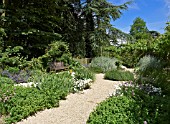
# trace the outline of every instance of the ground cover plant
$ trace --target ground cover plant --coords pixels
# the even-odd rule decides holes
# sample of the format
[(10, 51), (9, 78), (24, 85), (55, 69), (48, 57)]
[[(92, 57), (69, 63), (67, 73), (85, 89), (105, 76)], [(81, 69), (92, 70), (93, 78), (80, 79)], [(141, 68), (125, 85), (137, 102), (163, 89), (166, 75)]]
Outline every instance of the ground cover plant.
[(46, 74), (36, 75), (36, 77), (34, 77), (34, 81), (39, 82), (37, 86), (35, 87), (17, 87), (11, 84), (8, 84), (1, 82), (1, 89), (0, 96), (1, 94), (0, 106), (1, 110), (3, 110), (0, 114), (6, 115), (7, 116), (6, 121), (6, 123), (13, 123), (19, 121), (24, 118), (46, 108), (57, 107), (60, 99), (65, 99), (66, 95), (71, 92), (73, 92), (73, 79), (72, 79), (70, 74), (69, 73), (65, 73), (63, 74)]
[(110, 70), (112, 71), (107, 71), (105, 74), (104, 78), (107, 79), (117, 81), (130, 81), (134, 80), (134, 76), (133, 73), (129, 72), (130, 71), (118, 70)]
[[(113, 27), (110, 20), (115, 20), (121, 17), (123, 10), (126, 10), (131, 2), (127, 2), (123, 4), (119, 5), (104, 0), (94, 1), (96, 0), (75, 1), (64, 0), (62, 1), (50, 0), (32, 1), (30, 0), (24, 1), (0, 0), (0, 16), (1, 14), (0, 23), (0, 97), (0, 114), (6, 117), (6, 123), (13, 123), (33, 114), (37, 111), (56, 106), (58, 106), (58, 100), (63, 99), (68, 93), (83, 89), (89, 86), (88, 83), (93, 78), (93, 74), (82, 68), (77, 63), (72, 61), (72, 57), (81, 57), (94, 58), (89, 68), (95, 72), (104, 73), (119, 68), (120, 63), (114, 58), (118, 58), (126, 67), (136, 67), (138, 61), (146, 55), (154, 56), (157, 58), (147, 57), (139, 64), (137, 73), (138, 75), (137, 84), (150, 84), (156, 87), (160, 87), (162, 91), (162, 94), (169, 96), (170, 92), (170, 74), (169, 70), (170, 64), (170, 22), (167, 22), (167, 26), (165, 28), (165, 33), (161, 34), (156, 31), (149, 31), (146, 25), (146, 22), (139, 17), (134, 20), (134, 24), (131, 25), (130, 34), (124, 33)], [(64, 66), (68, 66), (68, 70), (59, 74), (56, 74), (56, 70), (50, 66), (54, 64), (52, 63), (60, 61), (64, 63)], [(152, 96), (155, 97), (145, 95), (144, 97), (148, 98), (148, 104), (146, 105), (141, 101), (142, 105), (146, 106), (151, 104), (152, 109), (152, 99), (157, 105), (156, 98), (163, 101), (159, 103), (164, 106), (163, 100), (166, 104), (166, 97)], [(130, 94), (122, 98), (125, 102), (130, 100), (133, 103), (137, 104), (133, 97), (128, 98)], [(29, 87), (25, 87), (17, 85), (26, 83), (31, 81), (33, 85)], [(157, 118), (156, 114), (151, 114), (146, 122), (153, 123), (151, 116)], [(157, 60), (163, 61), (167, 62), (159, 69), (159, 64), (162, 65)], [(115, 72), (116, 76), (116, 79), (122, 80), (118, 72)], [(108, 75), (114, 80), (115, 77), (108, 72)], [(106, 55), (112, 58), (98, 57), (96, 56), (103, 56)], [(158, 112), (163, 113), (164, 109), (160, 111), (158, 102)], [(125, 41), (128, 44), (121, 44)], [(142, 101), (143, 99), (142, 95), (138, 95), (141, 97)], [(158, 121), (158, 122), (162, 123), (165, 121)], [(70, 68), (72, 71), (68, 72)]]
[[(133, 85), (128, 86), (124, 85), (125, 86), (122, 86), (121, 90), (117, 91), (117, 94), (112, 96), (98, 105), (96, 109), (91, 113), (87, 122), (87, 124), (93, 124), (97, 123), (98, 124), (126, 124), (138, 124), (136, 123), (143, 124), (151, 124), (149, 123), (154, 124), (160, 123), (161, 124), (166, 124), (170, 123), (169, 117), (170, 113), (169, 106), (170, 97), (169, 96), (165, 96), (160, 93), (160, 91), (155, 88), (153, 89), (149, 89), (150, 93), (148, 95), (148, 86), (140, 86), (138, 85), (137, 87)], [(159, 93), (161, 94), (156, 94)]]
[[(74, 69), (75, 77), (73, 78), (71, 73), (69, 71), (65, 71), (57, 73), (49, 73), (43, 72), (40, 70), (31, 70), (30, 73), (30, 77), (28, 81), (34, 82), (32, 83), (34, 84), (28, 87), (21, 84), (25, 84), (23, 83), (18, 84), (18, 83), (7, 77), (0, 76), (0, 107), (0, 115), (6, 116), (5, 119), (5, 123), (14, 123), (19, 121), (22, 119), (26, 118), (31, 115), (35, 114), (38, 111), (43, 110), (46, 108), (58, 107), (59, 105), (59, 100), (64, 99), (69, 93), (85, 89), (90, 87), (89, 83), (90, 83), (94, 80), (94, 76), (92, 72), (91, 74), (86, 68), (82, 67), (82, 69)], [(76, 82), (80, 80), (81, 80), (81, 83), (86, 85), (81, 85)], [(13, 85), (16, 84), (18, 85)]]

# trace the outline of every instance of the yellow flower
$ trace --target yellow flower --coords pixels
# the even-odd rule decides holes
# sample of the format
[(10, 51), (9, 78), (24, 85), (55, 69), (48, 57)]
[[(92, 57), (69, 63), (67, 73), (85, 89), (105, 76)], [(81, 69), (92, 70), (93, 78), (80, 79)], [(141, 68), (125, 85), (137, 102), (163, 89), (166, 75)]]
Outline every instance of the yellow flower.
[(72, 70), (71, 68), (69, 72), (72, 74)]

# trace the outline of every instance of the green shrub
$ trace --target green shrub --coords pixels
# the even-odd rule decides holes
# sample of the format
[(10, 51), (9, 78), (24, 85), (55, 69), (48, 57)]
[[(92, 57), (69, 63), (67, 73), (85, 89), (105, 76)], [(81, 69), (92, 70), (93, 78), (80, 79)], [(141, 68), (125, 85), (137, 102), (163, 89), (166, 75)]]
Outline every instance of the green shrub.
[(20, 46), (16, 46), (12, 48), (9, 46), (4, 52), (0, 52), (0, 68), (3, 68), (4, 69), (8, 67), (14, 67), (25, 68), (28, 64), (26, 60), (27, 59), (21, 56), (21, 52), (23, 49), (24, 48)]
[(102, 73), (103, 71), (101, 68), (97, 67), (89, 67), (89, 70), (95, 73)]
[(84, 67), (80, 68), (75, 68), (73, 71), (75, 72), (75, 76), (76, 80), (83, 79), (90, 79), (94, 80), (95, 77), (93, 72), (92, 72), (88, 69)]
[(90, 67), (93, 68), (101, 69), (103, 73), (104, 72), (105, 72), (109, 70), (116, 69), (117, 67), (115, 64), (118, 60), (114, 58), (110, 59), (112, 58), (102, 57), (97, 57), (93, 59), (92, 59)]
[(50, 44), (48, 49), (47, 49), (45, 54), (43, 56), (39, 57), (40, 60), (44, 69), (47, 69), (49, 67), (49, 63), (54, 62), (61, 61), (65, 63), (65, 64), (69, 64), (71, 60), (71, 53), (69, 51), (68, 45), (66, 43), (59, 41), (54, 41), (54, 42)]
[(0, 82), (0, 110), (4, 110), (0, 112), (0, 114), (7, 115), (7, 118), (5, 119), (7, 124), (10, 123), (14, 123), (29, 116), (34, 114), (38, 111), (43, 110), (47, 108), (55, 107), (59, 105), (59, 100), (61, 99), (65, 99), (66, 95), (71, 92), (73, 92), (73, 87), (74, 85), (73, 80), (69, 72), (65, 72), (57, 74), (53, 73), (53, 74), (42, 73), (38, 71), (35, 71), (31, 73), (38, 74), (33, 76), (30, 80), (31, 80), (36, 83), (37, 87), (27, 87), (17, 86), (17, 87), (10, 84), (5, 84), (7, 83), (1, 84)]
[(141, 58), (138, 64), (136, 65), (138, 65), (137, 70), (138, 77), (137, 78), (137, 83), (150, 84), (151, 84), (156, 87), (160, 87), (162, 88), (162, 92), (165, 94), (170, 94), (170, 87), (169, 82), (168, 80), (170, 79), (169, 72), (164, 70), (163, 67), (163, 63), (161, 61), (154, 57), (150, 56), (146, 56), (142, 58)]
[(116, 70), (110, 70), (112, 71), (107, 71), (104, 78), (106, 79), (118, 81), (130, 81), (134, 80), (134, 76), (133, 73), (129, 72), (130, 71)]
[(151, 96), (141, 90), (130, 88), (132, 89), (126, 88), (126, 91), (125, 91), (123, 96), (113, 96), (104, 101), (98, 105), (96, 109), (91, 113), (87, 122), (87, 124), (143, 124), (144, 122), (150, 124), (166, 124), (170, 123), (169, 116), (170, 115), (169, 104), (170, 97), (164, 97), (157, 95), (155, 95)]
[(14, 84), (14, 81), (11, 79), (7, 77), (0, 76), (0, 84), (5, 84), (3, 83), (10, 84)]
[(152, 56), (148, 55), (149, 56), (144, 56), (144, 57), (140, 59), (137, 65), (137, 72), (143, 75), (149, 75), (147, 74), (154, 70), (156, 69), (157, 70), (161, 70), (163, 67), (163, 63), (162, 65), (161, 61), (156, 58)]

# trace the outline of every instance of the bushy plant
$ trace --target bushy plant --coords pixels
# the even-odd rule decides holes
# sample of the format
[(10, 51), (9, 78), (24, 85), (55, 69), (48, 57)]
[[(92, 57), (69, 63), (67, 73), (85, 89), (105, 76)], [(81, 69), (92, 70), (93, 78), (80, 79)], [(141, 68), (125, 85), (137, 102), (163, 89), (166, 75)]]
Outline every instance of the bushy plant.
[(133, 73), (129, 72), (130, 71), (116, 70), (110, 70), (112, 71), (108, 71), (105, 73), (105, 77), (104, 78), (106, 79), (118, 81), (130, 81), (134, 80), (134, 76)]
[(93, 72), (92, 72), (88, 69), (84, 67), (80, 68), (75, 68), (73, 71), (75, 72), (75, 76), (76, 80), (83, 79), (90, 79), (94, 80), (95, 77)]
[(169, 104), (170, 97), (166, 96), (164, 97), (160, 95), (149, 95), (148, 93), (141, 90), (136, 87), (122, 87), (121, 92), (120, 94), (124, 96), (112, 96), (98, 105), (96, 109), (91, 113), (87, 122), (87, 124), (111, 124), (109, 123), (118, 124), (123, 124), (121, 123), (130, 124), (144, 124), (148, 123), (155, 124), (159, 123), (164, 124), (170, 123), (169, 116), (170, 115)]
[(161, 70), (163, 67), (163, 63), (162, 65), (161, 61), (156, 58), (152, 56), (148, 55), (149, 56), (144, 56), (144, 57), (140, 59), (137, 65), (137, 72), (141, 74), (145, 75), (149, 74), (146, 72), (150, 72), (156, 69), (157, 70)]
[(88, 69), (84, 67), (80, 67), (82, 68), (74, 68), (74, 70), (70, 70), (71, 72), (71, 74), (74, 80), (74, 90), (75, 92), (86, 89), (90, 88), (91, 83), (94, 81), (94, 73), (93, 73)]
[(40, 60), (43, 66), (44, 69), (45, 67), (45, 69), (49, 67), (49, 63), (54, 62), (61, 61), (65, 63), (65, 64), (69, 64), (69, 63), (71, 60), (71, 53), (69, 51), (68, 45), (66, 45), (66, 43), (59, 41), (54, 41), (54, 42), (50, 44), (48, 49), (47, 49), (45, 54), (43, 56), (39, 57)]
[(1, 109), (0, 114), (1, 116), (3, 114), (4, 115), (8, 114), (8, 108), (9, 106), (8, 107), (9, 100), (13, 97), (14, 97), (15, 92), (12, 85), (11, 84), (6, 84), (8, 83), (10, 82), (7, 82), (7, 83), (3, 80), (0, 80), (3, 82), (0, 82), (0, 111)]
[(141, 58), (138, 64), (137, 70), (136, 70), (138, 75), (137, 78), (138, 83), (151, 84), (157, 87), (161, 87), (164, 93), (166, 94), (170, 94), (170, 87), (169, 82), (168, 80), (170, 79), (169, 72), (164, 70), (163, 67), (163, 65), (161, 61), (154, 57), (150, 56), (146, 56), (142, 58)]
[(115, 58), (99, 57), (95, 57), (97, 58), (92, 59), (90, 67), (93, 68), (101, 69), (103, 73), (104, 72), (105, 72), (109, 70), (116, 69), (117, 67), (115, 64), (118, 60)]
[(73, 80), (69, 72), (65, 72), (57, 74), (51, 74), (43, 73), (39, 71), (35, 71), (31, 73), (38, 74), (33, 76), (30, 80), (34, 82), (38, 83), (36, 87), (28, 87), (16, 86), (9, 84), (4, 83), (0, 83), (0, 94), (1, 98), (0, 103), (0, 110), (4, 110), (0, 112), (0, 114), (7, 115), (6, 122), (7, 123), (14, 123), (31, 115), (32, 115), (38, 111), (48, 108), (55, 107), (59, 105), (59, 100), (61, 99), (65, 99), (66, 95), (71, 92), (73, 92), (73, 87), (74, 85)]
[(7, 67), (14, 67), (25, 68), (23, 67), (27, 66), (28, 62), (27, 64), (26, 58), (22, 57), (21, 54), (21, 50), (23, 50), (23, 47), (19, 46), (14, 46), (16, 47), (12, 48), (10, 46), (6, 49), (5, 50), (5, 51), (0, 53), (0, 67), (4, 69)]
[(11, 79), (7, 77), (0, 76), (0, 83), (2, 83), (6, 84), (4, 83), (9, 84), (14, 84), (14, 81)]
[(14, 67), (9, 67), (11, 68), (7, 68), (7, 70), (2, 71), (1, 75), (9, 78), (13, 80), (14, 82), (19, 83), (26, 83), (30, 77), (31, 75), (30, 76), (30, 71), (28, 70), (19, 70), (18, 68)]

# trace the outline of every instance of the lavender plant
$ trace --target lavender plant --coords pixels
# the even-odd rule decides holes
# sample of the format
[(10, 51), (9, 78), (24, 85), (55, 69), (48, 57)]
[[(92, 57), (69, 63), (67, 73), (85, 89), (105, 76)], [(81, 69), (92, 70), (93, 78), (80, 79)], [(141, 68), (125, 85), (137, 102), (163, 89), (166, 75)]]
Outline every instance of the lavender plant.
[(13, 80), (14, 82), (19, 83), (24, 83), (28, 82), (28, 78), (29, 79), (31, 75), (29, 70), (14, 70), (16, 71), (12, 70), (14, 71), (9, 70), (6, 70), (2, 71), (1, 75), (9, 78)]
[(93, 59), (91, 63), (90, 67), (93, 68), (101, 69), (103, 73), (104, 72), (105, 72), (109, 70), (116, 69), (117, 69), (116, 62), (119, 61), (115, 58), (100, 57), (97, 57)]

